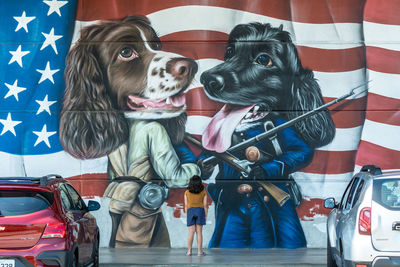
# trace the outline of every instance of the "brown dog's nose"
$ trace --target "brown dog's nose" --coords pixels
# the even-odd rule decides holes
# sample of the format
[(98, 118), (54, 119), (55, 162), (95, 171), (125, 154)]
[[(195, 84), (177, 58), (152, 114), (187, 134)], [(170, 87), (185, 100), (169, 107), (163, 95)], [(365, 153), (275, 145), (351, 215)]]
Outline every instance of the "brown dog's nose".
[(168, 72), (176, 78), (181, 79), (189, 75), (190, 72), (195, 73), (197, 70), (197, 65), (193, 60), (186, 58), (180, 58), (172, 60), (171, 60), (168, 65), (167, 72)]
[(171, 74), (175, 77), (182, 77), (186, 75), (187, 74), (189, 65), (187, 61), (181, 60), (179, 61), (178, 61), (172, 66), (171, 70)]

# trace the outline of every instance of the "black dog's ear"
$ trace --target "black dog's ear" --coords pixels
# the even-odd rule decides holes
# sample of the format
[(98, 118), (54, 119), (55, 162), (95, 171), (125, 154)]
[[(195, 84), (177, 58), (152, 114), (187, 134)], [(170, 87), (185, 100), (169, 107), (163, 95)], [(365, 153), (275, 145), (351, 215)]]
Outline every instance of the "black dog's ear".
[(81, 38), (68, 54), (66, 61), (65, 78), (66, 86), (61, 114), (59, 131), (61, 144), (66, 152), (79, 159), (96, 158), (104, 156), (114, 150), (127, 139), (127, 125), (122, 113), (114, 109), (106, 89), (104, 73), (98, 61), (98, 57), (96, 53), (96, 42), (93, 42), (93, 38), (103, 29), (104, 25), (93, 25), (82, 29)]
[[(292, 101), (290, 101), (288, 116), (289, 120), (297, 117), (324, 104), (320, 88), (311, 70), (301, 68), (294, 79), (291, 90)], [(312, 116), (295, 124), (295, 128), (297, 132), (305, 142), (313, 148), (314, 148), (326, 145), (332, 141), (335, 135), (335, 126), (328, 110), (324, 110), (319, 112)]]

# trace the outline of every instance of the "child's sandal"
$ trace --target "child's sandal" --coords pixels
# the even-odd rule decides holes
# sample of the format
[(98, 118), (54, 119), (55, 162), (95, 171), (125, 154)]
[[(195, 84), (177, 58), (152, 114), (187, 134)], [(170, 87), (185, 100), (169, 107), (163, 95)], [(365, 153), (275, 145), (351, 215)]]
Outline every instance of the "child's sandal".
[(203, 251), (202, 253), (198, 253), (198, 256), (205, 256), (207, 254)]
[(186, 256), (191, 256), (193, 254), (190, 252), (186, 252)]

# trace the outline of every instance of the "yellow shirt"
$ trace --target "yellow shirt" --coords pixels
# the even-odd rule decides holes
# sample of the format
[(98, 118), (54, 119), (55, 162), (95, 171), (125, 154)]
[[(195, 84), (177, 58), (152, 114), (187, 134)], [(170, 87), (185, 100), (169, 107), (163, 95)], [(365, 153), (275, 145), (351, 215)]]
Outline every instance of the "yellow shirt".
[(185, 194), (187, 198), (187, 209), (194, 207), (200, 207), (204, 208), (203, 201), (206, 194), (206, 190), (204, 189), (199, 193), (192, 193), (187, 190), (186, 189)]

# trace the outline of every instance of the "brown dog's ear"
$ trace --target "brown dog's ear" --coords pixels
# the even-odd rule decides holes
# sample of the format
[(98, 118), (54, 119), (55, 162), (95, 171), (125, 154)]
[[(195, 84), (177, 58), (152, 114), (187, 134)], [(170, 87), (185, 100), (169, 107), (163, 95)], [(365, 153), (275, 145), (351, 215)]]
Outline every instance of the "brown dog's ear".
[(121, 21), (124, 23), (131, 23), (140, 28), (141, 31), (143, 32), (145, 41), (147, 41), (151, 48), (155, 50), (161, 50), (161, 42), (155, 31), (151, 26), (151, 22), (150, 21), (147, 17), (140, 15), (134, 15), (125, 18)]
[(147, 17), (140, 15), (131, 15), (133, 16), (129, 16), (123, 19), (122, 22), (131, 22), (136, 24), (140, 24), (144, 25), (149, 26), (151, 25), (150, 21)]
[(98, 56), (96, 52), (96, 43), (92, 42), (94, 37), (103, 29), (104, 25), (93, 25), (82, 29), (81, 38), (71, 50), (67, 56), (66, 63), (65, 78), (66, 86), (60, 120), (60, 140), (64, 150), (73, 156), (80, 159), (96, 158), (104, 156), (114, 150), (127, 139), (127, 125), (122, 113), (117, 110), (115, 110), (108, 95), (105, 83), (105, 75), (98, 61)]
[[(291, 99), (288, 109), (288, 118), (289, 120), (299, 116), (324, 104), (320, 88), (311, 70), (300, 68), (300, 70), (294, 78), (291, 90), (291, 94), (292, 100)], [(335, 126), (328, 110), (324, 110), (295, 124), (295, 128), (297, 132), (307, 144), (314, 148), (329, 144), (333, 139), (335, 135)]]

